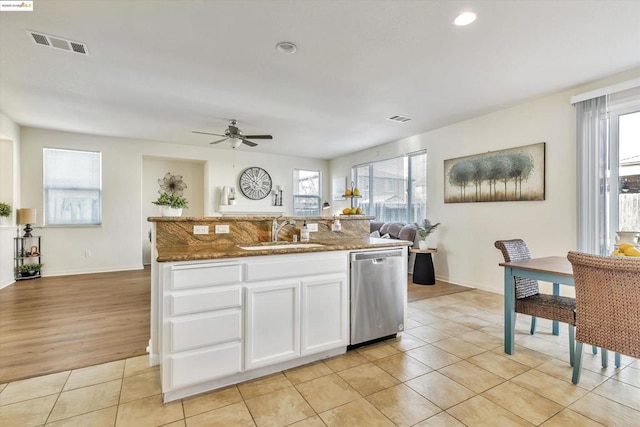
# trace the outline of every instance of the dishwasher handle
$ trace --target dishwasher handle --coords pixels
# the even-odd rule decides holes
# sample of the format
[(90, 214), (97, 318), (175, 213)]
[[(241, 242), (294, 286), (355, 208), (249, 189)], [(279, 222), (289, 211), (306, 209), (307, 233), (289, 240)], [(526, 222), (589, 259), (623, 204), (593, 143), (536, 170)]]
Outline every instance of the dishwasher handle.
[(382, 263), (385, 258), (400, 257), (402, 256), (402, 250), (392, 250), (388, 251), (381, 251), (367, 252), (351, 253), (351, 261), (374, 260), (378, 263)]

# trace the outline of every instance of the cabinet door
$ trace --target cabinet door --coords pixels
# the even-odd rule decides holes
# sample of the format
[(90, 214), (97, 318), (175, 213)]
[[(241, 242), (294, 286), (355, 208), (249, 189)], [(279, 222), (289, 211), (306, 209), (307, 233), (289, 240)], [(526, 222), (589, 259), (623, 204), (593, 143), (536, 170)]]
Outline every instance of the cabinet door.
[(245, 369), (251, 369), (276, 363), (298, 357), (300, 353), (300, 285), (298, 281), (284, 281), (276, 283), (255, 284), (247, 287), (245, 343)]
[(310, 278), (302, 281), (302, 329), (301, 333), (302, 345), (301, 352), (303, 356), (326, 350), (347, 346), (349, 339), (348, 294), (348, 283), (347, 276), (343, 274), (329, 276), (321, 278)]

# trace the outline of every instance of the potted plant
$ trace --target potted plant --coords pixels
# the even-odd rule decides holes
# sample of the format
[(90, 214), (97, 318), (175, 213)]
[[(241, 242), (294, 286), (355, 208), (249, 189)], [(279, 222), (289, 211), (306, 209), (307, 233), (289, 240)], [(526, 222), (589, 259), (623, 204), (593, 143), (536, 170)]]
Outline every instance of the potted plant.
[(161, 216), (181, 216), (183, 208), (188, 208), (188, 202), (186, 198), (174, 193), (170, 193), (164, 192), (160, 194), (157, 200), (152, 202), (154, 204), (160, 206), (160, 210)]
[(12, 212), (12, 206), (3, 202), (0, 202), (0, 225), (4, 225), (4, 218), (6, 218), (10, 216)]
[(0, 202), (0, 217), (8, 217), (11, 215), (12, 211), (11, 205), (7, 204), (3, 202)]
[(428, 245), (426, 241), (427, 236), (434, 232), (436, 228), (441, 224), (439, 223), (433, 224), (427, 219), (425, 219), (422, 224), (415, 223), (417, 234), (423, 239), (419, 241), (419, 249), (424, 250), (428, 248)]
[(17, 271), (20, 277), (32, 277), (38, 274), (43, 264), (37, 263), (31, 263), (27, 264), (23, 264), (17, 267)]

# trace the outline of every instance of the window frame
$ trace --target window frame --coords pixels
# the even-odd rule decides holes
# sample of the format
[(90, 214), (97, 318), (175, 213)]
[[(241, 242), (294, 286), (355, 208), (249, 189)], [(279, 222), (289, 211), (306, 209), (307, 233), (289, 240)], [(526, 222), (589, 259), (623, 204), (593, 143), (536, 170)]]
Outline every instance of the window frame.
[[(293, 184), (292, 199), (293, 205), (292, 205), (294, 216), (308, 217), (321, 216), (322, 208), (322, 171), (313, 169), (293, 168)], [(300, 179), (296, 179), (296, 174), (299, 176), (300, 171), (317, 173), (318, 179), (318, 195), (313, 195), (301, 194), (295, 193), (299, 187)], [(318, 208), (314, 212), (307, 214), (301, 214), (296, 211), (296, 199), (301, 199), (316, 200)]]
[(620, 127), (620, 117), (629, 114), (640, 113), (640, 102), (636, 100), (612, 106), (608, 111), (609, 147), (609, 160), (608, 175), (609, 190), (607, 193), (608, 215), (609, 215), (608, 222), (609, 231), (607, 235), (610, 240), (607, 244), (608, 249), (613, 248), (615, 240), (616, 233), (620, 228), (620, 190), (619, 186), (620, 180), (620, 137), (619, 133)]
[[(367, 191), (370, 202), (368, 208), (369, 212), (362, 212), (367, 215), (374, 215), (371, 211), (372, 204), (371, 202), (375, 196), (374, 182), (375, 178), (374, 173), (374, 165), (378, 163), (386, 162), (402, 158), (406, 169), (406, 181), (404, 185), (406, 196), (406, 202), (405, 206), (406, 216), (402, 221), (408, 223), (421, 222), (424, 218), (414, 218), (415, 215), (413, 209), (411, 209), (412, 203), (415, 197), (412, 184), (413, 180), (413, 174), (412, 159), (418, 156), (424, 156), (425, 168), (425, 190), (427, 187), (427, 150), (420, 150), (399, 156), (370, 162), (363, 163), (352, 166), (351, 172), (353, 181), (355, 186), (360, 188), (367, 188)], [(358, 183), (358, 168), (368, 167), (368, 179), (367, 186), (365, 187), (360, 183)], [(395, 221), (394, 219), (382, 218), (376, 218), (377, 221)], [(426, 217), (426, 198), (424, 205), (425, 218)], [(355, 205), (359, 204), (359, 199), (355, 199)]]
[[(43, 225), (46, 227), (91, 227), (102, 226), (103, 222), (103, 184), (102, 173), (103, 169), (102, 162), (102, 151), (87, 150), (71, 149), (55, 147), (43, 147), (42, 167), (43, 191), (43, 206), (44, 210), (43, 219)], [(98, 169), (98, 188), (58, 187), (49, 187), (47, 184), (47, 152), (71, 152), (92, 154), (97, 155)], [(57, 191), (68, 191), (72, 193), (87, 192), (97, 192), (97, 197), (90, 199), (97, 202), (97, 220), (89, 222), (63, 222), (55, 221), (56, 218), (50, 218), (49, 209), (53, 199), (49, 193)]]

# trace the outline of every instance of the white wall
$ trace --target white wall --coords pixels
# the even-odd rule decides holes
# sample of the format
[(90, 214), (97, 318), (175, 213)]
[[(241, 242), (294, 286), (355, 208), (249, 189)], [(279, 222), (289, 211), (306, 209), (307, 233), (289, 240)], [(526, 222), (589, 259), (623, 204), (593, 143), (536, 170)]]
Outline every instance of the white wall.
[[(291, 197), (293, 169), (298, 168), (321, 170), (323, 174), (323, 188), (327, 189), (328, 161), (258, 153), (248, 149), (232, 150), (111, 137), (63, 132), (24, 127), (21, 133), (22, 198), (24, 207), (35, 207), (38, 211), (38, 223), (42, 224), (43, 201), (42, 190), (42, 147), (95, 150), (103, 153), (103, 225), (99, 227), (47, 227), (42, 230), (43, 275), (52, 275), (134, 269), (141, 268), (143, 263), (143, 238), (148, 228), (144, 220), (143, 207), (148, 208), (156, 197), (143, 196), (143, 157), (154, 157), (197, 162), (204, 162), (203, 209), (205, 215), (213, 215), (217, 209), (219, 198), (219, 188), (224, 185), (236, 185), (241, 170), (250, 166), (261, 166), (271, 174), (274, 184), (283, 185), (287, 215), (292, 213), (292, 201)], [(270, 205), (271, 199), (253, 202), (239, 195), (238, 204), (260, 203)], [(155, 175), (153, 184), (158, 185)]]
[(3, 182), (0, 186), (0, 201), (11, 205), (14, 213), (10, 218), (2, 218), (0, 225), (0, 289), (14, 282), (13, 267), (13, 237), (15, 237), (15, 211), (20, 205), (20, 192), (18, 191), (20, 183), (19, 174), (20, 171), (18, 161), (20, 153), (20, 129), (10, 118), (0, 113), (0, 138), (2, 146), (0, 150), (0, 168), (3, 170), (0, 173), (0, 178)]
[[(331, 160), (330, 165), (332, 177), (350, 176), (350, 166), (369, 161), (382, 160), (422, 149), (427, 149), (428, 185), (427, 217), (433, 221), (442, 223), (437, 232), (439, 252), (434, 257), (436, 277), (449, 282), (501, 293), (503, 289), (503, 270), (497, 265), (503, 258), (493, 244), (498, 239), (523, 238), (535, 256), (564, 255), (576, 247), (575, 112), (569, 101), (571, 96), (599, 86), (605, 86), (637, 75), (637, 70), (579, 88), (528, 102), (513, 107), (340, 158)], [(497, 202), (444, 204), (444, 160), (546, 141), (546, 195), (544, 201), (530, 202)]]

